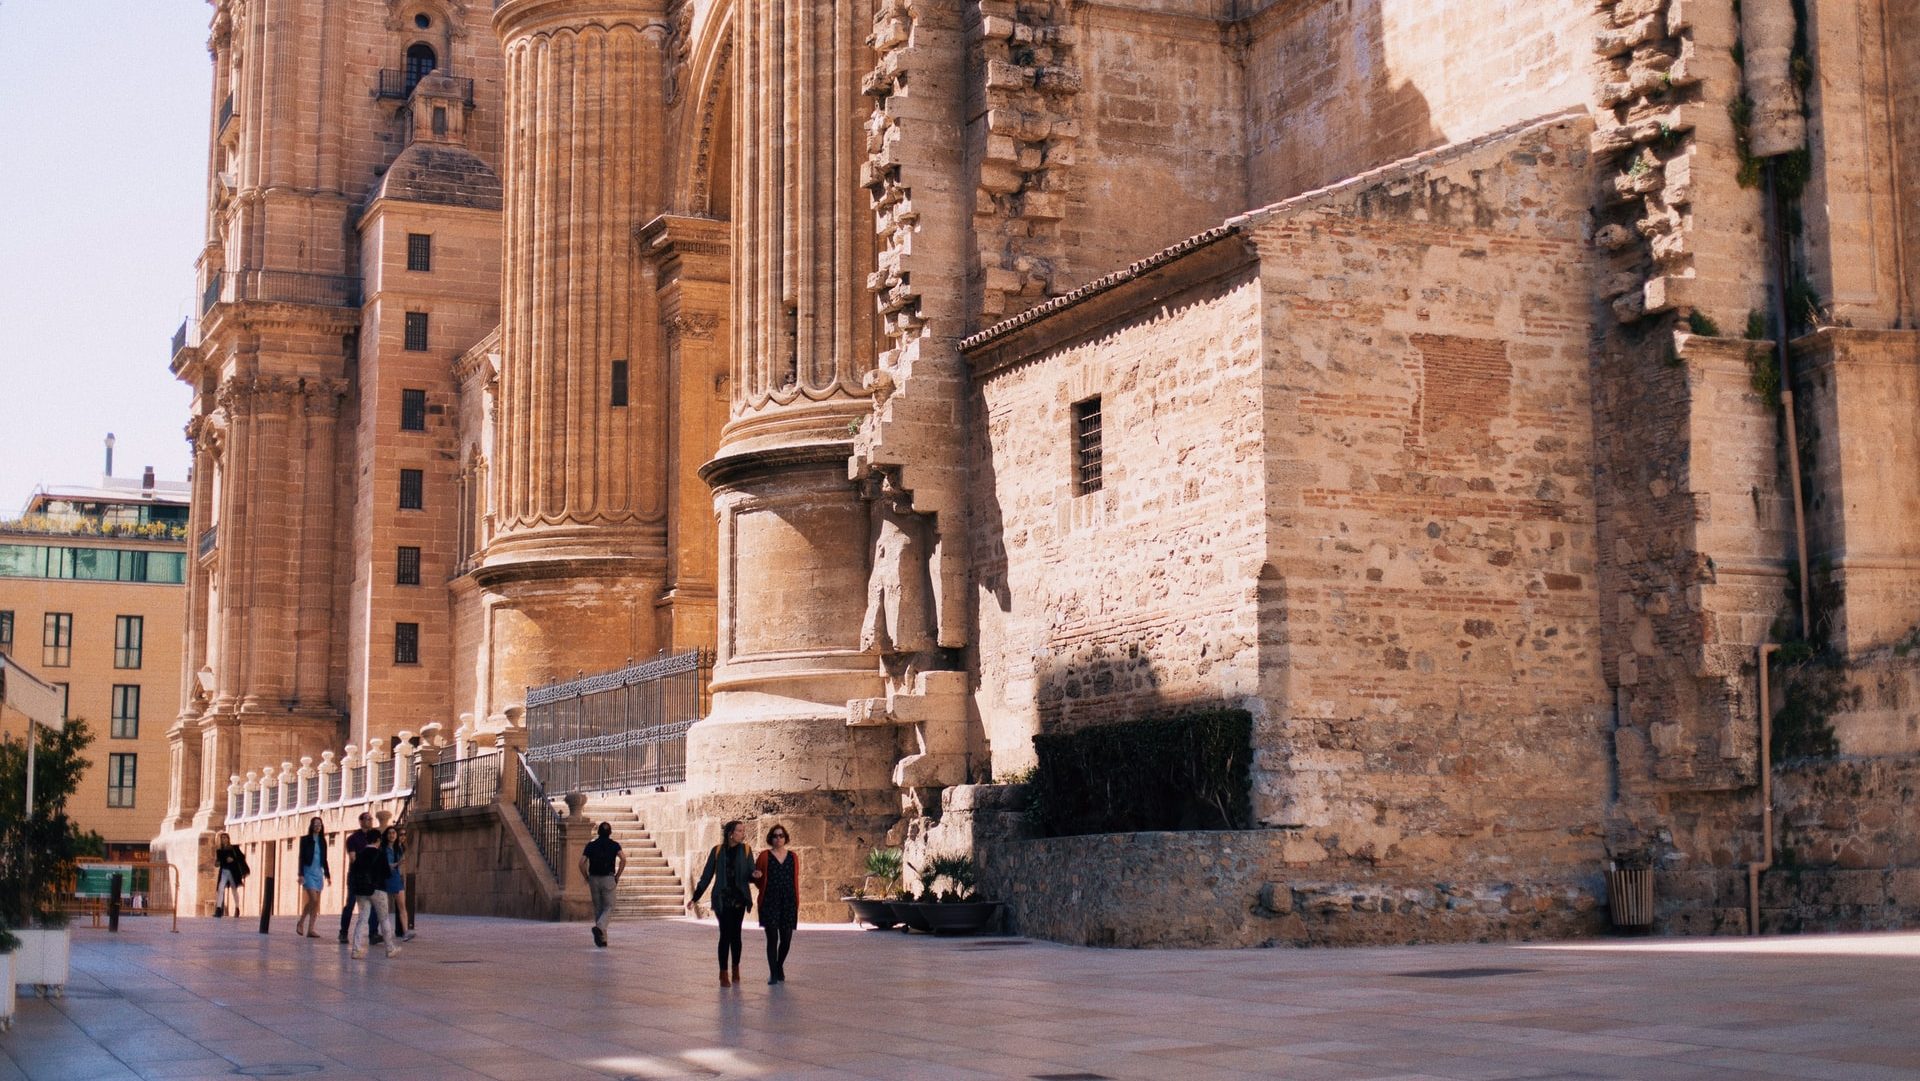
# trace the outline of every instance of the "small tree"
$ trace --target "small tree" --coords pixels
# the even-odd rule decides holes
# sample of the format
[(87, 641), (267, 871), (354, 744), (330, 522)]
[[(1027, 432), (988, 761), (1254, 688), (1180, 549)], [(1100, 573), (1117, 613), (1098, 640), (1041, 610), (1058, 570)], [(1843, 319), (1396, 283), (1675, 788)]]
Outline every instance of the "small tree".
[(25, 803), (27, 748), (24, 740), (0, 737), (0, 926), (21, 928), (33, 923), (59, 926), (64, 921), (61, 890), (71, 880), (84, 835), (66, 814), (66, 806), (90, 764), (83, 753), (94, 738), (85, 720), (73, 718), (57, 733), (29, 723), (29, 738), (38, 738), (34, 774), (34, 806), (31, 822), (27, 820)]

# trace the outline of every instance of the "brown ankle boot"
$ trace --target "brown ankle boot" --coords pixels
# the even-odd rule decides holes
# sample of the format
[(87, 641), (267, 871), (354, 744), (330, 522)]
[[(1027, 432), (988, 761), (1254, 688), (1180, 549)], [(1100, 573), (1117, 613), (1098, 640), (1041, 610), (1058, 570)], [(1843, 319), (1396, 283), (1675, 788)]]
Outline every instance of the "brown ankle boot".
[(734, 965), (732, 969), (732, 981), (736, 984), (741, 983), (741, 973), (738, 965)]
[(727, 970), (722, 969), (719, 976), (719, 985), (724, 988), (731, 986), (731, 982)]

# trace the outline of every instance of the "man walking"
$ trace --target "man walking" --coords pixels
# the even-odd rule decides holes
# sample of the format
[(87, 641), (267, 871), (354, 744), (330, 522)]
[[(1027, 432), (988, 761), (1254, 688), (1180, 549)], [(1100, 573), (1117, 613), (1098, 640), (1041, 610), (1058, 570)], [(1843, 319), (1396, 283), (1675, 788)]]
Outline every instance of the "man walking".
[(606, 929), (611, 917), (619, 876), (624, 872), (626, 861), (619, 843), (611, 839), (611, 823), (601, 821), (597, 828), (597, 837), (585, 844), (578, 868), (588, 882), (594, 908), (593, 937), (596, 945), (603, 948), (608, 945)]
[[(343, 865), (350, 868), (356, 855), (370, 844), (378, 847), (380, 837), (372, 812), (362, 812), (359, 816), (359, 829), (348, 833), (345, 839), (345, 858)], [(339, 932), (339, 943), (347, 944), (355, 905), (362, 899), (349, 889), (342, 909)], [(382, 940), (382, 928), (376, 911), (370, 930), (374, 943), (379, 944)]]

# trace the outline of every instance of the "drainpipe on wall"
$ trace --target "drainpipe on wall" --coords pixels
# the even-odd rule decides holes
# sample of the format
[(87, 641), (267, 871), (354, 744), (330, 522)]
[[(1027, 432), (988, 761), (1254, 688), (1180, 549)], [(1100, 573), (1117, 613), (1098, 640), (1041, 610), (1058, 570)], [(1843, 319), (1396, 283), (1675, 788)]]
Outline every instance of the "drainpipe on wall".
[(1780, 647), (1772, 642), (1757, 646), (1757, 660), (1759, 687), (1759, 743), (1762, 832), (1761, 859), (1748, 864), (1749, 934), (1757, 936), (1761, 933), (1759, 920), (1760, 898), (1759, 877), (1772, 867), (1774, 846), (1773, 811), (1771, 800), (1771, 708), (1769, 678), (1769, 658)]

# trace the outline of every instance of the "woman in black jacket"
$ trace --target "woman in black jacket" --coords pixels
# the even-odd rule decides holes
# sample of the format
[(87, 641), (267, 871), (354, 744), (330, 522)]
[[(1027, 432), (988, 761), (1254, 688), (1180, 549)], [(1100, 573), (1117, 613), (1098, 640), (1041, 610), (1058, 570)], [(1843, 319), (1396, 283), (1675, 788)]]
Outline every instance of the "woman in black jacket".
[(301, 913), (295, 928), (296, 935), (304, 934), (308, 937), (319, 937), (315, 929), (321, 898), (321, 891), (330, 881), (326, 833), (323, 819), (315, 815), (310, 821), (308, 832), (300, 838), (297, 864), (303, 893)]
[(248, 863), (242, 850), (232, 843), (228, 834), (222, 831), (218, 836), (219, 843), (214, 854), (217, 876), (217, 901), (214, 914), (216, 918), (226, 916), (231, 893), (232, 916), (240, 917), (240, 891), (249, 872)]
[[(689, 912), (695, 912), (695, 906), (711, 883), (713, 887), (712, 906), (720, 928), (719, 948), (720, 986), (725, 987), (739, 983), (742, 949), (741, 929), (745, 915), (752, 907), (750, 884), (754, 868), (752, 854), (746, 842), (745, 824), (736, 820), (723, 825), (723, 844), (712, 849), (688, 906)], [(729, 961), (731, 965), (731, 982), (729, 978)]]

